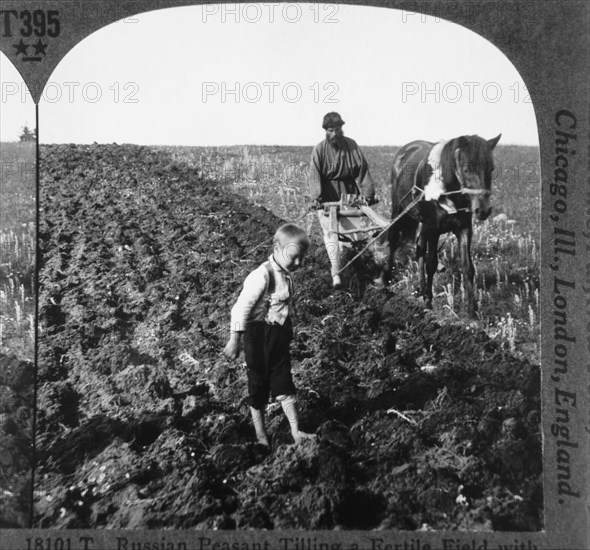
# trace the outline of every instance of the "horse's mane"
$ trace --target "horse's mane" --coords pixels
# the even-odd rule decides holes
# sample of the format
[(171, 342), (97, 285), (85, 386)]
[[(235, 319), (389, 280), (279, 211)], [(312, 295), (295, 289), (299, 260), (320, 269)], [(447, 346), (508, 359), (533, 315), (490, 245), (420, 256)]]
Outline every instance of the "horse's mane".
[[(470, 169), (475, 171), (478, 167), (482, 168), (486, 173), (491, 171), (491, 166), (492, 160), (486, 140), (476, 135), (462, 136), (450, 140), (445, 145), (441, 153), (441, 172), (442, 178), (447, 186), (448, 190), (453, 190), (458, 189), (458, 181), (455, 172), (455, 165), (454, 152), (458, 147), (467, 157), (467, 162)], [(484, 185), (488, 188), (490, 183), (485, 177)]]

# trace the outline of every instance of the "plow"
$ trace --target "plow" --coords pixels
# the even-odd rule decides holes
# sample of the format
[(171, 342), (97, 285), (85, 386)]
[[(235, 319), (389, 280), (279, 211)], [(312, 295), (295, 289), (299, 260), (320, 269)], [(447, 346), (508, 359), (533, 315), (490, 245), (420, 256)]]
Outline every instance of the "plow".
[(326, 202), (320, 205), (324, 215), (329, 217), (331, 233), (337, 233), (339, 240), (349, 242), (360, 242), (367, 241), (364, 247), (344, 266), (338, 272), (343, 272), (375, 242), (385, 234), (420, 202), (423, 198), (423, 192), (420, 188), (418, 193), (408, 205), (396, 216), (392, 219), (385, 218), (370, 207), (366, 202), (353, 195), (344, 195), (339, 202)]

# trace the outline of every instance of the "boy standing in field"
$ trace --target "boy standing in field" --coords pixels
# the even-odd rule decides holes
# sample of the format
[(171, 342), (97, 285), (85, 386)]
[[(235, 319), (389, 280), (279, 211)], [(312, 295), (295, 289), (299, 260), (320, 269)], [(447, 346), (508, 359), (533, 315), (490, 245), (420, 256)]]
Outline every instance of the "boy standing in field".
[(236, 359), (241, 351), (243, 334), (243, 344), (247, 369), (248, 386), (250, 409), (258, 442), (269, 447), (264, 421), (265, 408), (271, 393), (279, 401), (288, 420), (295, 443), (300, 443), (303, 438), (313, 437), (299, 430), (295, 396), (295, 387), (292, 379), (289, 347), (293, 334), (291, 317), (293, 296), (293, 283), (291, 273), (300, 267), (310, 244), (309, 238), (303, 229), (294, 224), (284, 224), (276, 232), (273, 239), (273, 251), (269, 259), (248, 275), (244, 282), (243, 289), (231, 311), (231, 333), (223, 353), (230, 359)]

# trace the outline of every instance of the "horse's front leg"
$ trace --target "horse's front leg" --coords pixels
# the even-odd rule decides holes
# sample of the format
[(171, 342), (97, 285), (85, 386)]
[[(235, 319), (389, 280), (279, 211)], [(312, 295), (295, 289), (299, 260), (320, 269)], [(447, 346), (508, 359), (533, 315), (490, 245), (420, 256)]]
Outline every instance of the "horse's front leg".
[(418, 265), (419, 281), (419, 286), (418, 291), (421, 296), (426, 297), (426, 291), (425, 268), (424, 262), (427, 246), (426, 234), (424, 233), (422, 224), (420, 223), (417, 231), (416, 244), (416, 252), (415, 257)]
[(424, 293), (425, 301), (425, 307), (428, 309), (432, 309), (433, 290), (432, 291), (434, 275), (436, 273), (438, 264), (438, 245), (439, 237), (438, 233), (435, 232), (426, 236), (426, 284)]
[(471, 256), (472, 227), (470, 223), (469, 226), (456, 233), (461, 254), (461, 261), (465, 290), (467, 301), (467, 312), (470, 317), (474, 318), (476, 315), (476, 302), (474, 294), (474, 277), (475, 271)]

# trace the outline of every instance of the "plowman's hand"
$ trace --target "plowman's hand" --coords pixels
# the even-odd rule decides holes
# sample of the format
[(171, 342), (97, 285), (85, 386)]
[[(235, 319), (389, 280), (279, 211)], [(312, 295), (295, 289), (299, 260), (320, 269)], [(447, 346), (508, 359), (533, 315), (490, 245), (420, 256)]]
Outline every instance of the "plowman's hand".
[(237, 359), (240, 353), (241, 349), (241, 337), (240, 333), (232, 332), (223, 350), (224, 354), (228, 359), (233, 360)]

